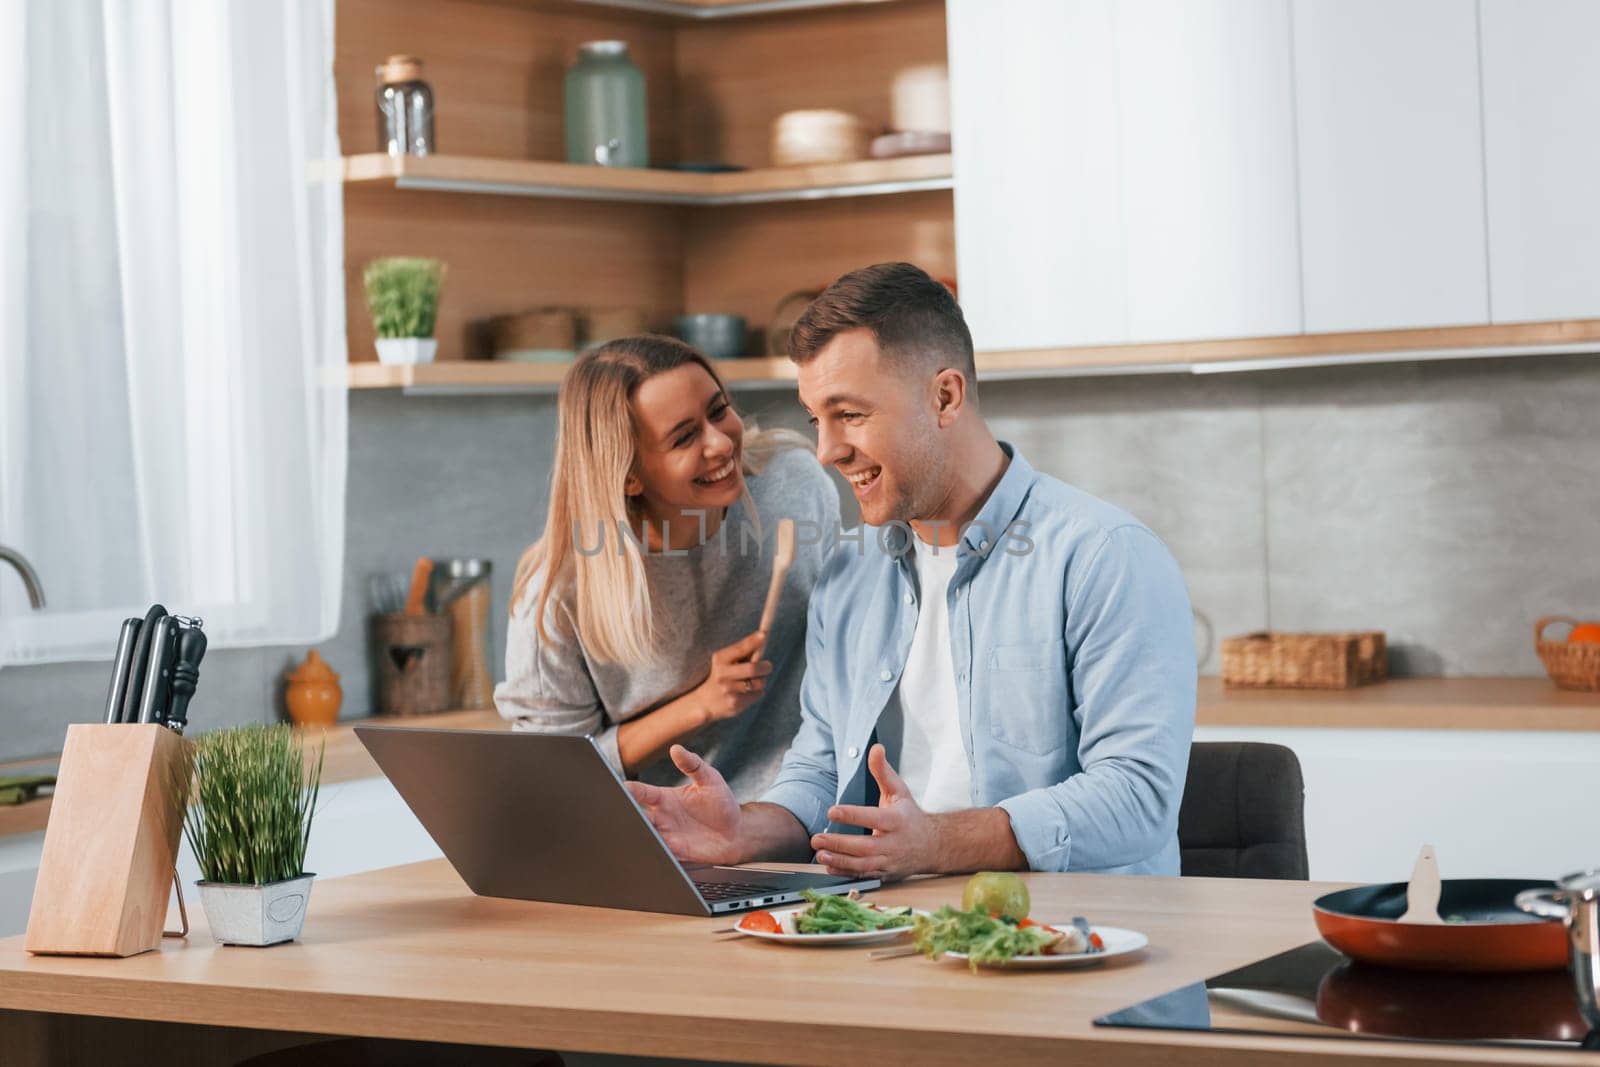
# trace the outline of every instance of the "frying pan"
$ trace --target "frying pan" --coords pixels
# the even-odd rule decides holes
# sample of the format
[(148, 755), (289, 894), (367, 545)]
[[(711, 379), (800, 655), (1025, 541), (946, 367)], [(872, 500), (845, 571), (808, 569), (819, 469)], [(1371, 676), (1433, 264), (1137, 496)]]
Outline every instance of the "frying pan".
[(1563, 924), (1522, 913), (1514, 904), (1517, 893), (1526, 889), (1555, 887), (1552, 881), (1502, 879), (1443, 879), (1438, 911), (1446, 921), (1439, 923), (1403, 923), (1398, 920), (1407, 908), (1407, 883), (1392, 883), (1348, 889), (1324, 895), (1314, 902), (1314, 918), (1320, 934), (1330, 945), (1346, 955), (1370, 963), (1421, 970), (1475, 972), (1512, 972), (1565, 969), (1569, 960)]

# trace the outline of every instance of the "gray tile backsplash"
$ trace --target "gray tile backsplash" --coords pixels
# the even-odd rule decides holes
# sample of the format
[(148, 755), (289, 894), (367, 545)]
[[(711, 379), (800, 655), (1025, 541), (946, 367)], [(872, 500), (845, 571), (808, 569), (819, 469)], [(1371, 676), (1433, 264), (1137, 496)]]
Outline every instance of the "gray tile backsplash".
[[(1129, 509), (1163, 537), (1184, 568), (1195, 607), (1224, 635), (1259, 628), (1383, 627), (1397, 646), (1396, 669), (1419, 674), (1541, 674), (1530, 640), (1532, 621), (1543, 613), (1600, 614), (1600, 366), (1593, 356), (1558, 356), (1193, 377), (1174, 375), (985, 383), (980, 403), (998, 435), (1017, 444), (1035, 466)], [(341, 626), (320, 651), (343, 677), (345, 716), (361, 715), (372, 705), (366, 649), (366, 577), (380, 570), (407, 571), (417, 556), (479, 555), (493, 562), (492, 663), (503, 664), (506, 604), (516, 558), (542, 528), (554, 435), (554, 400), (548, 396), (405, 397), (391, 391), (351, 393), (346, 570)], [(104, 697), (106, 663), (0, 668), (0, 760), (58, 750), (65, 723), (91, 719)], [(217, 651), (208, 657), (191, 715), (206, 727), (268, 719), (280, 705), (283, 670), (305, 652), (298, 648)], [(763, 390), (740, 393), (742, 407), (766, 425), (806, 426), (793, 394)]]

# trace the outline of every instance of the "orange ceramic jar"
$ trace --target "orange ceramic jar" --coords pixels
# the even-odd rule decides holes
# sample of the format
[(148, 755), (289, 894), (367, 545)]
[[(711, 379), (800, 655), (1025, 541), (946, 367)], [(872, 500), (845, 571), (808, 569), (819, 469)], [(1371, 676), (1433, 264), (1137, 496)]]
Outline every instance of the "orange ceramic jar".
[(336, 722), (342, 701), (342, 691), (337, 673), (322, 659), (317, 651), (311, 650), (304, 661), (288, 675), (285, 698), (289, 716), (297, 726), (327, 726)]

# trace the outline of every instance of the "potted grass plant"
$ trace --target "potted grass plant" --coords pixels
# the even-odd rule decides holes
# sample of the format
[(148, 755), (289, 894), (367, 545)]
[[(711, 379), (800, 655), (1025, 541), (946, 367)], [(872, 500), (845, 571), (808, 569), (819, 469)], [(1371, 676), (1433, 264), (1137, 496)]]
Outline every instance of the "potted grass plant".
[(437, 346), (434, 334), (439, 300), (445, 267), (439, 260), (415, 257), (389, 257), (371, 261), (366, 265), (363, 276), (368, 305), (377, 338), (376, 346), (380, 362), (387, 364), (432, 363)]
[(222, 944), (263, 946), (295, 939), (301, 930), (314, 874), (304, 871), (304, 861), (315, 811), (325, 746), (319, 746), (314, 766), (308, 766), (302, 736), (287, 724), (242, 726), (203, 735), (192, 750), (193, 786), (184, 824), (185, 835), (201, 870), (200, 895), (213, 937)]

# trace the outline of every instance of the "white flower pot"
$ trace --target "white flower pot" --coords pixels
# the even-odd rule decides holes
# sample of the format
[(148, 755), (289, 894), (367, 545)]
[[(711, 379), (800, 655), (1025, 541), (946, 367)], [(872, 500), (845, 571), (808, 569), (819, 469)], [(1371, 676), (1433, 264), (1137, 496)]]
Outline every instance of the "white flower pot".
[(298, 877), (258, 886), (197, 881), (203, 906), (212, 935), (218, 943), (230, 945), (265, 946), (293, 940), (300, 935), (306, 913), (314, 874), (306, 873)]
[(405, 365), (427, 363), (433, 362), (438, 342), (435, 338), (387, 338), (375, 340), (376, 347), (380, 363), (388, 365)]

